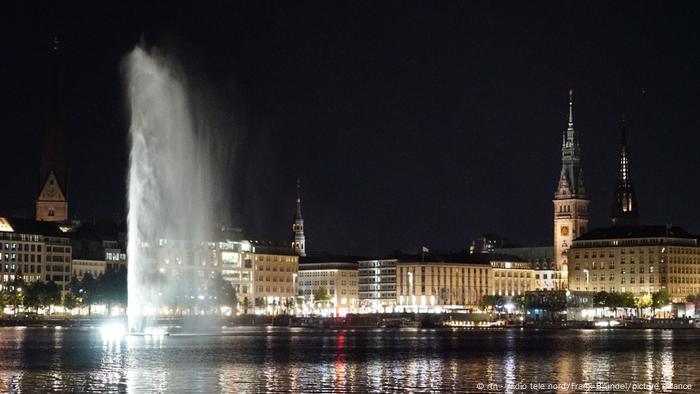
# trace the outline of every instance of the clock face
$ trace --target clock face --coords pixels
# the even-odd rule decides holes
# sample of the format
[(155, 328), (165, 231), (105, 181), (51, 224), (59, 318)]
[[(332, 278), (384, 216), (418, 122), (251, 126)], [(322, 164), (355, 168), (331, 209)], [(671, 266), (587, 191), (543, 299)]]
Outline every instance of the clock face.
[(57, 193), (56, 187), (54, 185), (50, 185), (47, 189), (47, 195), (50, 197), (52, 197), (56, 195)]
[(560, 232), (562, 236), (567, 236), (569, 234), (569, 230), (568, 226), (562, 226)]

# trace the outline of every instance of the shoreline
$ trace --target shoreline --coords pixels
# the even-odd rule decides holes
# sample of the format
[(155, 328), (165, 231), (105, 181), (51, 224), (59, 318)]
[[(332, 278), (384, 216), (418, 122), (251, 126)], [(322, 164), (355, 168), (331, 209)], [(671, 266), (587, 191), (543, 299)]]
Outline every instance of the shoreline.
[[(315, 319), (313, 324), (290, 324), (292, 319), (274, 319), (268, 316), (254, 316), (243, 320), (239, 319), (214, 319), (206, 326), (199, 328), (218, 329), (230, 329), (250, 327), (283, 327), (317, 330), (370, 329), (412, 329), (459, 330), (509, 330), (513, 329), (534, 330), (559, 330), (592, 329), (608, 330), (643, 329), (685, 330), (690, 329), (700, 329), (699, 321), (684, 319), (671, 319), (637, 320), (622, 321), (619, 325), (609, 326), (596, 326), (595, 321), (530, 322), (524, 324), (510, 324), (487, 326), (468, 326), (431, 324), (414, 320), (405, 324), (391, 325), (369, 324), (362, 322), (355, 323), (341, 319), (326, 318), (322, 319)], [(51, 328), (94, 328), (99, 327), (109, 322), (126, 322), (126, 317), (110, 318), (93, 318), (85, 319), (65, 318), (61, 317), (44, 319), (24, 318), (0, 319), (0, 327)], [(160, 321), (160, 325), (179, 327), (188, 325), (186, 320), (179, 319)]]

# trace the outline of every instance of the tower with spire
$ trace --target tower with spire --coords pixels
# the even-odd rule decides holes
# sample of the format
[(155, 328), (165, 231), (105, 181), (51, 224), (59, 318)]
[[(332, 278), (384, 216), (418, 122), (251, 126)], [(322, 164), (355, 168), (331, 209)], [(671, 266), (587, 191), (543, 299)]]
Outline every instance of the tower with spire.
[(51, 84), (48, 102), (49, 106), (46, 131), (43, 143), (44, 145), (41, 160), (39, 184), (39, 192), (36, 203), (36, 220), (59, 222), (67, 222), (68, 216), (67, 181), (63, 146), (64, 135), (63, 130), (63, 115), (61, 106), (59, 72), (59, 44), (58, 37), (53, 37), (51, 53), (53, 62)]
[(301, 207), (301, 184), (299, 179), (297, 179), (297, 187), (296, 210), (292, 227), (294, 239), (292, 243), (292, 248), (296, 251), (299, 256), (306, 256), (305, 249), (306, 244), (305, 240), (304, 229), (304, 221), (302, 216)]
[(563, 290), (567, 287), (568, 273), (568, 262), (567, 253), (574, 239), (584, 234), (588, 230), (589, 214), (589, 201), (584, 184), (581, 163), (579, 137), (574, 128), (573, 117), (573, 90), (569, 90), (568, 125), (562, 136), (562, 165), (557, 188), (554, 194), (553, 204), (554, 210), (554, 256), (556, 268), (556, 287)]
[(615, 195), (612, 208), (611, 217), (612, 224), (615, 226), (637, 226), (639, 221), (638, 203), (630, 174), (629, 161), (629, 156), (626, 139), (626, 131), (625, 122), (623, 121), (621, 127), (621, 140), (619, 161), (618, 174)]

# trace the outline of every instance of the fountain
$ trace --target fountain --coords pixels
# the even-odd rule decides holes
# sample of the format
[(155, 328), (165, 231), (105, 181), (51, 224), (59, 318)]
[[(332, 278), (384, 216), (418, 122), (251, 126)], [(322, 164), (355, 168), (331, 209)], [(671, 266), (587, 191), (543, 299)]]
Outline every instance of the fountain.
[(212, 239), (213, 219), (217, 186), (214, 180), (214, 152), (205, 128), (195, 126), (197, 116), (191, 112), (192, 107), (180, 69), (158, 52), (136, 47), (124, 60), (123, 69), (130, 113), (130, 142), (131, 146), (128, 185), (128, 314), (129, 333), (144, 333), (156, 326), (163, 316), (201, 315), (205, 312), (202, 301), (209, 296), (206, 287), (214, 272), (209, 266), (214, 254)]

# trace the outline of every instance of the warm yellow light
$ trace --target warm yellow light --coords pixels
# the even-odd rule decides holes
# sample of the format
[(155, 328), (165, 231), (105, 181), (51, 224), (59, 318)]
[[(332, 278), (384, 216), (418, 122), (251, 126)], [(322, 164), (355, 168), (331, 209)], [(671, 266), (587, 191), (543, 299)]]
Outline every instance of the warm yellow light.
[(9, 223), (6, 218), (2, 217), (0, 217), (0, 231), (5, 232), (14, 232), (14, 230)]

